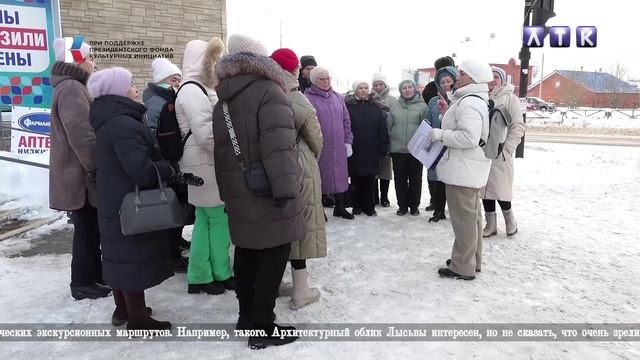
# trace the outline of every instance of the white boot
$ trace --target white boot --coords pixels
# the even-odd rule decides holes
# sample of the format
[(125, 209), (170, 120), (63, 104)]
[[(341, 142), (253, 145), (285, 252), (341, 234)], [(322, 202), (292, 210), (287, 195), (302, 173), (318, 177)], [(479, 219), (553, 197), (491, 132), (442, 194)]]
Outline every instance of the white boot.
[(299, 309), (311, 303), (318, 301), (320, 297), (320, 293), (318, 288), (309, 288), (307, 281), (307, 268), (299, 270), (292, 269), (293, 286), (292, 300), (291, 298), (290, 307), (292, 309)]
[(517, 228), (517, 224), (514, 216), (513, 209), (508, 209), (510, 210), (503, 210), (503, 215), (505, 219), (506, 231), (506, 232), (508, 236), (512, 236), (516, 234), (518, 230)]
[(289, 282), (281, 282), (280, 286), (279, 287), (279, 296), (284, 297), (288, 297), (292, 296), (293, 290), (293, 283)]
[(489, 237), (493, 236), (497, 234), (497, 223), (496, 212), (485, 212), (486, 224), (485, 228), (483, 230), (483, 237)]

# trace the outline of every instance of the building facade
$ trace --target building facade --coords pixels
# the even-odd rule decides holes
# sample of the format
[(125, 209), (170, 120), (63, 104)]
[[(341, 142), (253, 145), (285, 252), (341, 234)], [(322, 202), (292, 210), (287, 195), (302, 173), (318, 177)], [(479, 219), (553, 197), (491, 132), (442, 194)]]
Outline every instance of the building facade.
[(141, 91), (151, 79), (150, 65), (155, 57), (166, 57), (180, 67), (184, 48), (187, 42), (194, 39), (208, 40), (215, 35), (226, 40), (226, 0), (174, 1), (161, 2), (156, 0), (60, 0), (60, 13), (63, 36), (84, 36), (86, 42), (91, 45), (94, 51), (94, 59), (99, 70), (115, 65), (125, 67), (133, 73), (135, 83)]
[(558, 70), (553, 72), (528, 89), (528, 96), (540, 97), (547, 101), (553, 101), (557, 106), (568, 107), (620, 108), (627, 109), (640, 107), (640, 94), (637, 87), (607, 73), (601, 72), (593, 72)]

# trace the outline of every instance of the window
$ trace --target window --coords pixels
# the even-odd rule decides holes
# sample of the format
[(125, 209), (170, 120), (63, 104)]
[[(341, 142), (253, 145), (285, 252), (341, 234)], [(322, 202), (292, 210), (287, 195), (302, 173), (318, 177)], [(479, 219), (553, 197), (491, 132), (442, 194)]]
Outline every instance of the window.
[(513, 82), (513, 76), (509, 74), (508, 76), (507, 74), (507, 83), (512, 84)]

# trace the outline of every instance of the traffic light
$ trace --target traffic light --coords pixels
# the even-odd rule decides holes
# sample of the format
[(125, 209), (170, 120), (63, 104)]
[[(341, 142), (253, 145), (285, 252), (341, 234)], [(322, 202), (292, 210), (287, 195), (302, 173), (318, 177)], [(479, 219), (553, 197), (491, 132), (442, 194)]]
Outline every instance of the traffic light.
[(534, 3), (531, 9), (532, 13), (532, 25), (536, 26), (544, 26), (548, 20), (556, 15), (553, 10), (554, 6), (554, 0), (531, 0), (535, 2)]

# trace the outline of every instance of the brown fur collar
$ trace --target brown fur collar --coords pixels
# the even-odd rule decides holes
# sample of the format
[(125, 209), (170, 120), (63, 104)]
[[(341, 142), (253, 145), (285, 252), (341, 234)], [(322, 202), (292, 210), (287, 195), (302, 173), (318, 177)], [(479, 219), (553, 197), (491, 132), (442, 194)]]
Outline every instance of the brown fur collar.
[(246, 52), (238, 52), (240, 53), (229, 54), (222, 57), (218, 62), (216, 66), (216, 75), (219, 81), (228, 78), (240, 75), (254, 75), (274, 81), (282, 88), (286, 94), (288, 91), (285, 81), (283, 72), (280, 66), (274, 61), (268, 57)]
[(90, 74), (78, 66), (77, 65), (63, 62), (55, 62), (51, 70), (52, 80), (54, 87), (60, 81), (70, 78), (74, 79), (80, 82), (84, 85), (86, 85), (89, 78)]

